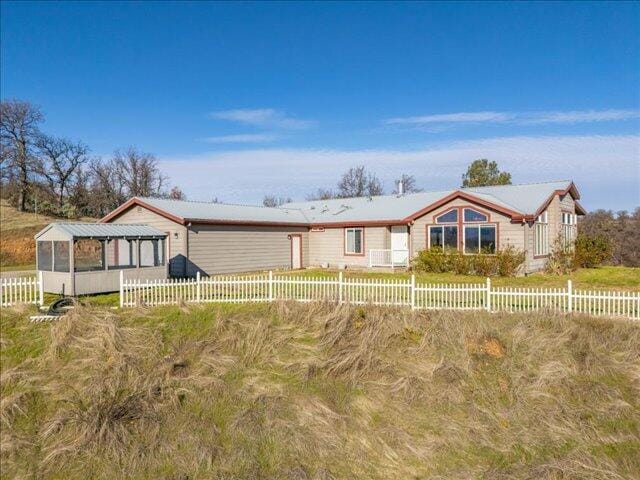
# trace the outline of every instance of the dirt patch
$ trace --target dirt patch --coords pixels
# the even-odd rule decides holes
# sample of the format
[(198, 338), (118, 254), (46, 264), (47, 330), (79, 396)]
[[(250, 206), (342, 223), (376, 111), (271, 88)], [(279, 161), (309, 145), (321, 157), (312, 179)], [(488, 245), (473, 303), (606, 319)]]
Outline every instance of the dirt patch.
[(468, 353), (475, 356), (487, 356), (499, 359), (504, 357), (506, 353), (506, 350), (500, 340), (491, 336), (487, 336), (479, 338), (467, 338), (465, 345)]

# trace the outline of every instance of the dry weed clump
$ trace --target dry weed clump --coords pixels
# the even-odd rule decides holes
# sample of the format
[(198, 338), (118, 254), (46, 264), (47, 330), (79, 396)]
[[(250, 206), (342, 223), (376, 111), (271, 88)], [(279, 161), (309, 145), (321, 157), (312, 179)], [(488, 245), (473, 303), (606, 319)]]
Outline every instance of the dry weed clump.
[(68, 317), (47, 325), (27, 324), (24, 313), (14, 312), (1, 322), (2, 371), (0, 378), (0, 458), (3, 475), (9, 478), (125, 479), (278, 478), (287, 479), (392, 478), (616, 479), (637, 477), (640, 469), (640, 327), (629, 322), (532, 315), (490, 316), (484, 313), (421, 312), (366, 306), (358, 307), (280, 302), (272, 305), (202, 306), (129, 310), (119, 315), (95, 309), (78, 308)]

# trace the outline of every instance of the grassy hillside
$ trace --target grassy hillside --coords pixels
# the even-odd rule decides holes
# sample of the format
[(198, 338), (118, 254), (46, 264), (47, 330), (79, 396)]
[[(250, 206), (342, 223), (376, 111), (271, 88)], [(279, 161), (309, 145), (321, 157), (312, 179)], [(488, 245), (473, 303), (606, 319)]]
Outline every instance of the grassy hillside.
[[(0, 265), (4, 270), (10, 267), (25, 268), (35, 268), (35, 246), (34, 235), (48, 224), (62, 219), (45, 215), (21, 212), (9, 205), (3, 198), (0, 202)], [(82, 221), (91, 221), (95, 219), (83, 218)]]
[(1, 339), (1, 468), (5, 478), (71, 479), (339, 479), (370, 478), (613, 479), (638, 478), (640, 471), (640, 325), (629, 322), (529, 315), (489, 316), (483, 313), (413, 313), (401, 310), (290, 304), (124, 310), (76, 310), (71, 317), (52, 324), (27, 324), (24, 312), (3, 312)]

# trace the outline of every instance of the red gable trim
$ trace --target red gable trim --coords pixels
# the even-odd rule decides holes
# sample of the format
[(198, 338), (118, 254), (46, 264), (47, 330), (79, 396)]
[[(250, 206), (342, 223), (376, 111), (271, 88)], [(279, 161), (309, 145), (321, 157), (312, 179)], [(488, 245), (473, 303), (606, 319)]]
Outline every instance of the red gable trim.
[(520, 221), (524, 219), (524, 215), (515, 211), (488, 201), (484, 200), (462, 191), (457, 191), (429, 205), (405, 218), (403, 222), (410, 222), (438, 208), (455, 199), (460, 198), (504, 214), (511, 217), (514, 220)]
[[(554, 191), (547, 199), (543, 204), (535, 213), (533, 217), (536, 218), (545, 210), (552, 201), (555, 196), (563, 196), (570, 192), (574, 200), (580, 199), (580, 195), (578, 189), (572, 181), (565, 190), (559, 189)], [(586, 212), (580, 205), (580, 209), (586, 214)]]
[(183, 225), (187, 222), (184, 218), (177, 216), (149, 204), (136, 197), (133, 197), (122, 205), (101, 219), (100, 220), (101, 223), (107, 223), (126, 211), (131, 207), (135, 205), (143, 207), (157, 214), (175, 222)]

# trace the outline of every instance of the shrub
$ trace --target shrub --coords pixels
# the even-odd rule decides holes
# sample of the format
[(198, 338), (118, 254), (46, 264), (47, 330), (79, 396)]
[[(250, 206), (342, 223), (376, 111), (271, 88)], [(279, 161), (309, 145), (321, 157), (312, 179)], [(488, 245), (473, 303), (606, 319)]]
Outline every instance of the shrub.
[(576, 267), (592, 268), (607, 262), (611, 259), (613, 251), (613, 246), (610, 240), (606, 237), (602, 235), (598, 235), (591, 237), (584, 234), (579, 234), (576, 239), (574, 254), (574, 263)]
[(554, 242), (548, 259), (545, 266), (545, 271), (550, 274), (559, 275), (570, 273), (576, 269), (575, 254), (574, 249), (566, 247), (560, 235)]
[(416, 272), (424, 272), (441, 273), (448, 272), (459, 274), (472, 274), (484, 276), (516, 276), (525, 258), (524, 252), (518, 250), (511, 245), (493, 254), (466, 255), (456, 250), (444, 251), (438, 247), (421, 251), (413, 261), (413, 267)]

